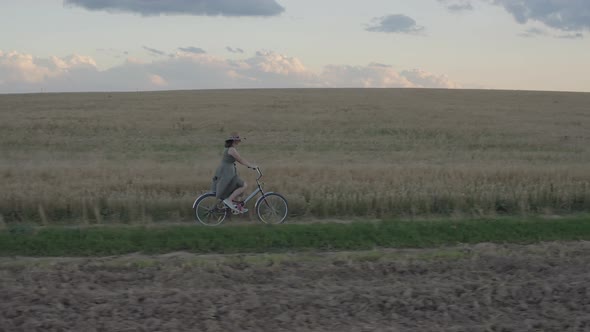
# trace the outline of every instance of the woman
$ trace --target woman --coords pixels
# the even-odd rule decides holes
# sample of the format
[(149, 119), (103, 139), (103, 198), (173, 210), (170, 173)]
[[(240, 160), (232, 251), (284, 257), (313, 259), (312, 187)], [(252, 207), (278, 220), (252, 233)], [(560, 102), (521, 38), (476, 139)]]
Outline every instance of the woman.
[(213, 178), (212, 191), (216, 192), (216, 197), (223, 200), (224, 204), (226, 205), (236, 212), (243, 213), (248, 212), (241, 204), (239, 207), (233, 202), (237, 200), (237, 197), (243, 193), (247, 187), (247, 184), (238, 176), (235, 163), (236, 161), (250, 168), (257, 168), (257, 167), (240, 156), (236, 148), (242, 140), (237, 133), (232, 133), (230, 137), (225, 140), (225, 150), (224, 148), (221, 164), (217, 169)]

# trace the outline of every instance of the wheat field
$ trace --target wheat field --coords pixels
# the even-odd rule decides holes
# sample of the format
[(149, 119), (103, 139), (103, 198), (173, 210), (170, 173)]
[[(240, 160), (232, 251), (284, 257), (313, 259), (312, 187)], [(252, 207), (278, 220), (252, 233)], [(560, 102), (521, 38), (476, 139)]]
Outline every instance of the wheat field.
[[(176, 222), (193, 220), (191, 207), (196, 196), (209, 189), (212, 175), (220, 160), (224, 138), (233, 130), (248, 138), (239, 148), (241, 155), (264, 168), (266, 189), (283, 193), (289, 200), (292, 216), (303, 220), (319, 218), (404, 218), (434, 216), (470, 217), (477, 216), (580, 213), (590, 211), (590, 93), (464, 90), (397, 89), (268, 89), (109, 93), (0, 95), (0, 223), (22, 222), (51, 223), (109, 223)], [(240, 175), (252, 186), (255, 174), (244, 167), (239, 167)]]

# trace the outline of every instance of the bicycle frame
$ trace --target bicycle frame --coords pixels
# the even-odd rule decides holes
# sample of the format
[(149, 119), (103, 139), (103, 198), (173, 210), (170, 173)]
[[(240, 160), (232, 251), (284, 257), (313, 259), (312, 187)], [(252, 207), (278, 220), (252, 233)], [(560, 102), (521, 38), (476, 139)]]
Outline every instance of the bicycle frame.
[(243, 200), (244, 205), (245, 204), (248, 202), (258, 194), (261, 193), (262, 193), (263, 196), (265, 194), (263, 190), (263, 183), (260, 182), (261, 177), (262, 179), (263, 174), (259, 168), (254, 169), (258, 172), (258, 176), (256, 179), (257, 187), (247, 198)]
[[(255, 197), (260, 193), (262, 193), (262, 197), (263, 195), (264, 197), (265, 193), (263, 190), (263, 183), (259, 181), (262, 178), (263, 174), (259, 167), (255, 169), (258, 173), (258, 175), (256, 179), (257, 188), (251, 193), (242, 201), (244, 205)], [(198, 197), (193, 204), (193, 209), (194, 209), (199, 199)]]

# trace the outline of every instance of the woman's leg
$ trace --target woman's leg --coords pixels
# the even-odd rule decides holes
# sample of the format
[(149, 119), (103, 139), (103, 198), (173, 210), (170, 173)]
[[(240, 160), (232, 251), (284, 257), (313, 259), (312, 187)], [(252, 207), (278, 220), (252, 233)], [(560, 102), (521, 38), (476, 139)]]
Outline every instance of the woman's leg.
[(247, 184), (245, 181), (244, 184), (242, 187), (240, 187), (237, 189), (230, 195), (229, 200), (233, 202), (234, 201), (236, 201), (237, 197), (243, 193), (247, 188)]

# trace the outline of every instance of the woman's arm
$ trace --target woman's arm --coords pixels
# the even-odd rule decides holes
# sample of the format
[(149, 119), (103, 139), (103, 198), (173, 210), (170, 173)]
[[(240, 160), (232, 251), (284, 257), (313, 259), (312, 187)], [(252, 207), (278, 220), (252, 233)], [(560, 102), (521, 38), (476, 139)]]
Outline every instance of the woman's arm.
[(236, 160), (237, 161), (243, 165), (244, 165), (251, 168), (256, 168), (257, 166), (251, 163), (250, 163), (242, 157), (240, 155), (236, 149), (232, 147), (228, 150), (228, 154), (229, 154), (235, 158)]

